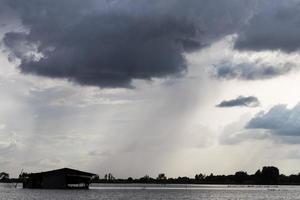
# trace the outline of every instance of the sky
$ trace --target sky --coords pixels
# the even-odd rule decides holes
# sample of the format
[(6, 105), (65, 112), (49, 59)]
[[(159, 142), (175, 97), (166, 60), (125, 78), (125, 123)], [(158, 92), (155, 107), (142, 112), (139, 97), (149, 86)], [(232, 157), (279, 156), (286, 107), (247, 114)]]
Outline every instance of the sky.
[(225, 0), (191, 0), (187, 1), (175, 0), (62, 0), (54, 2), (50, 0), (0, 0), (0, 171), (8, 172), (15, 177), (22, 171), (35, 172), (67, 167), (93, 172), (101, 177), (108, 172), (119, 178), (150, 176), (156, 177), (158, 173), (164, 173), (169, 177), (187, 176), (192, 177), (197, 173), (229, 174), (242, 170), (252, 173), (263, 166), (275, 165), (285, 174), (299, 173), (300, 157), (300, 51), (300, 0)]

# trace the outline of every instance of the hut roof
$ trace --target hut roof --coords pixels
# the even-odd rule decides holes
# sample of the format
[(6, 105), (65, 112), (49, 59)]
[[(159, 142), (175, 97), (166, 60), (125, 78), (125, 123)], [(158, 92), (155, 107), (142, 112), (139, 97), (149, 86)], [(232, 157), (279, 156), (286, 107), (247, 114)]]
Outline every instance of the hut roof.
[(69, 168), (62, 168), (60, 169), (59, 169), (48, 171), (36, 173), (34, 173), (32, 174), (39, 175), (37, 174), (42, 175), (59, 174), (64, 174), (80, 176), (87, 176), (91, 177), (97, 175), (92, 173), (91, 173), (77, 170)]

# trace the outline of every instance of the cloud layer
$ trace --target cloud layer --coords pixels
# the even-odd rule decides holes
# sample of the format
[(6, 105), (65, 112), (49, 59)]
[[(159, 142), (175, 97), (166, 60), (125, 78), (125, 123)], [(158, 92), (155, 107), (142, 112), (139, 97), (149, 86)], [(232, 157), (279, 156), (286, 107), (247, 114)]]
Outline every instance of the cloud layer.
[(221, 79), (231, 79), (252, 80), (260, 80), (269, 79), (290, 73), (292, 71), (298, 67), (299, 66), (294, 63), (281, 63), (278, 65), (274, 65), (270, 63), (264, 63), (260, 61), (255, 63), (249, 62), (236, 63), (230, 62), (223, 62), (219, 64), (218, 65), (215, 69), (214, 76)]
[(129, 0), (123, 1), (69, 1), (65, 0), (54, 3), (48, 0), (38, 2), (30, 0), (26, 1), (9, 1), (9, 5), (18, 12), (27, 32), (10, 32), (5, 35), (4, 43), (12, 52), (11, 56), (21, 60), (20, 67), (23, 72), (58, 78), (66, 78), (81, 84), (94, 85), (102, 87), (128, 87), (133, 79), (150, 79), (156, 77), (163, 77), (171, 75), (179, 75), (186, 70), (186, 63), (183, 53), (199, 49), (217, 38), (235, 30), (245, 17), (248, 2), (232, 0), (222, 3), (214, 1), (190, 1), (186, 3), (179, 1), (147, 1), (143, 0), (138, 2)]
[(185, 72), (187, 68), (184, 53), (197, 50), (223, 36), (234, 32), (248, 19), (252, 5), (252, 1), (240, 0), (217, 1), (193, 0), (186, 2), (178, 0), (167, 0), (163, 1), (155, 0), (150, 2), (145, 0), (137, 1), (128, 0), (104, 1), (89, 0), (85, 1), (76, 0), (72, 1), (64, 0), (57, 2), (43, 0), (38, 2), (31, 0), (26, 1), (20, 0), (8, 1), (9, 6), (18, 13), (26, 32), (10, 32), (5, 35), (4, 43), (11, 52), (10, 58), (18, 58), (21, 62), (19, 66), (22, 72), (57, 78), (65, 78), (84, 85), (94, 85), (102, 87), (130, 87), (133, 79), (140, 79), (147, 80), (169, 76), (178, 76)]
[(235, 45), (236, 48), (242, 50), (251, 50), (255, 51), (266, 50), (280, 50), (288, 52), (294, 51), (298, 51), (300, 47), (300, 40), (299, 36), (300, 32), (300, 4), (299, 0), (282, 1), (280, 0), (270, 0), (259, 2), (259, 9), (243, 29), (243, 30), (239, 35), (238, 39)]
[(250, 120), (246, 126), (247, 129), (264, 129), (269, 131), (274, 134), (282, 136), (300, 136), (300, 104), (298, 104), (298, 105), (290, 109), (288, 109), (286, 105), (277, 105), (273, 107), (267, 112), (262, 112)]
[(227, 100), (222, 101), (221, 103), (216, 106), (219, 107), (251, 107), (255, 107), (259, 106), (260, 103), (257, 97), (253, 96), (247, 96), (249, 97), (241, 96), (240, 96), (235, 99)]
[[(93, 85), (101, 87), (132, 87), (132, 81), (136, 79), (148, 80), (173, 76), (180, 76), (187, 71), (187, 64), (185, 54), (198, 50), (229, 34), (236, 34), (237, 37), (233, 45), (236, 50), (250, 50), (254, 51), (277, 50), (288, 52), (297, 52), (299, 45), (300, 4), (299, 0), (286, 1), (272, 0), (263, 2), (240, 0), (216, 1), (194, 0), (183, 2), (179, 0), (151, 1), (116, 0), (104, 1), (89, 0), (84, 2), (78, 0), (72, 1), (64, 0), (54, 3), (49, 0), (42, 0), (38, 4), (32, 0), (25, 1), (19, 0), (10, 1), (2, 0), (0, 3), (10, 7), (14, 15), (18, 15), (23, 26), (23, 31), (11, 31), (6, 34), (3, 41), (10, 52), (10, 59), (16, 59), (20, 62), (19, 66), (22, 72), (55, 78), (64, 78), (83, 85)], [(282, 61), (278, 63), (266, 62), (262, 59), (237, 62), (233, 60), (225, 60), (219, 64), (215, 71), (215, 76), (219, 78), (251, 80), (268, 79), (288, 73), (296, 67), (295, 63)]]

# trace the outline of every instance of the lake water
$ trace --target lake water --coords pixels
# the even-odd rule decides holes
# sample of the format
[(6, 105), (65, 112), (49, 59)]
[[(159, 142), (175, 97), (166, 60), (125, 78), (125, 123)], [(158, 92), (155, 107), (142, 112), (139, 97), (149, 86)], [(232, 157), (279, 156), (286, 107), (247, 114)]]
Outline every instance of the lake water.
[(219, 200), (238, 200), (242, 199), (251, 200), (261, 200), (265, 199), (276, 200), (281, 200), (300, 199), (300, 186), (239, 186), (217, 185), (154, 185), (132, 184), (123, 185), (117, 184), (112, 185), (106, 184), (92, 184), (90, 190), (40, 190), (22, 189), (19, 185), (16, 189), (13, 184), (0, 184), (0, 200), (36, 200), (40, 199), (45, 200), (143, 200), (141, 199), (150, 200)]

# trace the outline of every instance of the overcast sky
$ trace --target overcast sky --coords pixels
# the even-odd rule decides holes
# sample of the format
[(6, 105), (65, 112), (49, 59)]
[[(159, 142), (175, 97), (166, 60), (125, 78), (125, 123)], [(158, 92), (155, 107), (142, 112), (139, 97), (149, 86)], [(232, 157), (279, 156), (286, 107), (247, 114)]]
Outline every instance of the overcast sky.
[(111, 171), (117, 178), (140, 177), (146, 174), (156, 177), (158, 173), (164, 173), (168, 176), (193, 176), (197, 173), (229, 174), (239, 170), (245, 170), (251, 173), (265, 165), (276, 165), (284, 174), (298, 173), (300, 169), (300, 70), (300, 0), (225, 0), (163, 0), (62, 0), (58, 1), (44, 0), (0, 0), (0, 93), (0, 171), (6, 171), (17, 177), (22, 169), (29, 172), (41, 171), (64, 167), (70, 167), (97, 173), (101, 176)]

